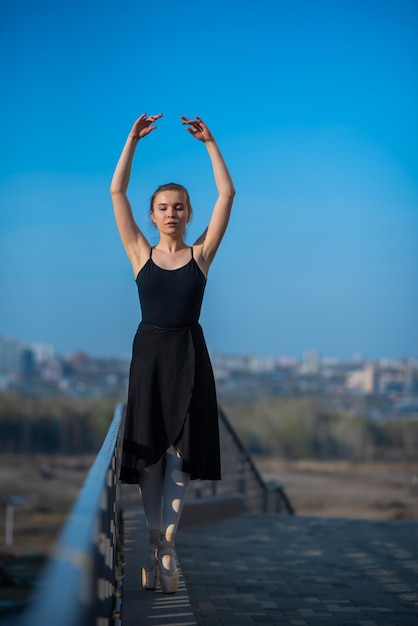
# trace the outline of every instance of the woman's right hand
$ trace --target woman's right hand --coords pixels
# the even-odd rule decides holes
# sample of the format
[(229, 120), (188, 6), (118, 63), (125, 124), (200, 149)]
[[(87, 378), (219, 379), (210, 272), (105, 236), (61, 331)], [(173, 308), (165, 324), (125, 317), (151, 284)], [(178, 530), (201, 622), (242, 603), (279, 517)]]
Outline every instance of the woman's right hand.
[(160, 114), (149, 116), (144, 112), (136, 121), (133, 126), (130, 132), (129, 136), (134, 139), (138, 140), (145, 136), (157, 128), (154, 124), (164, 114)]

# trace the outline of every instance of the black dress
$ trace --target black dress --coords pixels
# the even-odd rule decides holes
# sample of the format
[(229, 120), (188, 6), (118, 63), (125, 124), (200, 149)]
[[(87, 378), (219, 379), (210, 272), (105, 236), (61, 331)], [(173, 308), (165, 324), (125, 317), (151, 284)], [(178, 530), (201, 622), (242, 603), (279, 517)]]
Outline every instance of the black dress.
[(191, 248), (191, 259), (185, 266), (174, 270), (166, 270), (156, 265), (152, 259), (152, 249), (149, 259), (136, 278), (142, 313), (142, 319), (134, 339), (129, 379), (129, 386), (120, 481), (127, 483), (138, 483), (140, 473), (145, 467), (156, 463), (172, 444), (179, 450), (183, 461), (183, 470), (190, 474), (191, 479), (221, 479), (217, 400), (213, 373), (202, 329), (198, 322), (206, 283), (206, 279), (193, 257), (193, 248)]

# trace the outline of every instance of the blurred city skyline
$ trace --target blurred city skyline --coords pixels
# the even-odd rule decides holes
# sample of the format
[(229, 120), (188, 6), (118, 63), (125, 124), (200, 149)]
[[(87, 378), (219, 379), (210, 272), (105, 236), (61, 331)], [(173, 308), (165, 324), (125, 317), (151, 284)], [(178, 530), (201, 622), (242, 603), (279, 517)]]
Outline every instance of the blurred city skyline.
[[(227, 398), (251, 402), (254, 398), (280, 396), (287, 397), (320, 397), (329, 410), (379, 421), (418, 418), (418, 359), (381, 359), (370, 361), (359, 355), (351, 359), (335, 359), (323, 357), (315, 350), (307, 350), (299, 360), (281, 356), (263, 357), (251, 354), (228, 354), (212, 353), (211, 357), (217, 389), (221, 404)], [(13, 399), (19, 404), (22, 397), (43, 400), (66, 397), (73, 400), (85, 398), (126, 398), (130, 361), (129, 357), (97, 357), (79, 351), (70, 355), (56, 355), (52, 346), (40, 344), (22, 344), (18, 340), (0, 336), (0, 397)]]
[[(408, 362), (418, 367), (418, 357), (408, 357), (404, 355), (392, 357), (383, 354), (371, 357), (364, 353), (358, 352), (348, 356), (340, 357), (330, 354), (326, 354), (316, 347), (304, 348), (300, 354), (294, 355), (280, 353), (234, 352), (213, 350), (208, 346), (213, 361), (232, 362), (253, 363), (256, 368), (259, 363), (261, 368), (268, 368), (273, 365), (281, 365), (304, 364), (310, 369), (316, 370), (321, 364), (332, 364), (332, 362), (365, 364), (370, 363), (380, 363), (384, 365), (397, 364)], [(80, 346), (76, 349), (63, 352), (56, 348), (55, 344), (36, 341), (27, 341), (15, 336), (7, 335), (0, 333), (0, 374), (5, 372), (12, 373), (21, 369), (22, 357), (25, 357), (29, 352), (35, 363), (41, 364), (56, 358), (67, 360), (81, 361), (88, 360), (130, 361), (131, 355), (129, 351), (125, 353), (94, 353)]]
[(139, 114), (164, 112), (157, 131), (139, 145), (129, 193), (138, 223), (153, 243), (157, 243), (147, 217), (148, 199), (158, 184), (173, 179), (189, 187), (195, 214), (186, 240), (191, 244), (206, 226), (216, 194), (205, 146), (194, 141), (180, 125), (179, 114), (200, 115), (212, 128), (232, 173), (237, 190), (231, 224), (210, 272), (201, 320), (210, 350), (216, 352), (301, 357), (309, 348), (329, 357), (350, 358), (361, 352), (366, 358), (418, 358), (418, 178), (417, 143), (418, 77), (417, 4), (411, 0), (296, 1), (292, 3), (269, 0), (256, 7), (236, 2), (161, 2), (154, 8), (129, 0), (117, 8), (113, 2), (18, 2), (1, 6), (0, 46), (3, 58), (3, 114), (0, 120), (3, 146), (0, 171), (0, 335), (51, 345), (62, 355), (81, 350), (93, 355), (129, 355), (140, 313), (134, 278), (115, 229), (108, 189), (114, 167), (130, 127)]

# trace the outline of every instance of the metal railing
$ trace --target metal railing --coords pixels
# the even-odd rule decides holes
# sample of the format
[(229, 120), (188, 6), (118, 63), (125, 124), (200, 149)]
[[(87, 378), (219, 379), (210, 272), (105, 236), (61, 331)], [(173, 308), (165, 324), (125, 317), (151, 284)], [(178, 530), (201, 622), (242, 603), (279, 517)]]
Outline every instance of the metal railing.
[(238, 495), (243, 498), (246, 508), (253, 512), (268, 513), (266, 512), (294, 514), (294, 510), (282, 486), (277, 483), (266, 483), (261, 476), (250, 455), (242, 443), (233, 427), (223, 411), (219, 407), (219, 422), (221, 449), (222, 481), (191, 481), (188, 492), (188, 498), (193, 498), (230, 495), (234, 496)]
[(101, 449), (90, 470), (71, 513), (58, 541), (57, 547), (40, 582), (40, 589), (27, 613), (23, 617), (22, 626), (106, 626), (120, 623), (119, 573), (122, 565), (122, 524), (121, 513), (118, 508), (118, 482), (125, 410), (120, 403), (115, 409), (113, 420)]

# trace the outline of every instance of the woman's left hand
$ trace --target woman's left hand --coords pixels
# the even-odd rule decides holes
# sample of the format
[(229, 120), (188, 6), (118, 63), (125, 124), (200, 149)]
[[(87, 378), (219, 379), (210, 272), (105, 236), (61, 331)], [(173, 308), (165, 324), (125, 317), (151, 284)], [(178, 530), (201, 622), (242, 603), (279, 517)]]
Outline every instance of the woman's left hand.
[(195, 119), (190, 119), (182, 115), (181, 114), (182, 124), (186, 126), (186, 130), (194, 137), (198, 140), (205, 143), (210, 141), (214, 141), (214, 138), (211, 132), (207, 126), (199, 116), (195, 116)]

